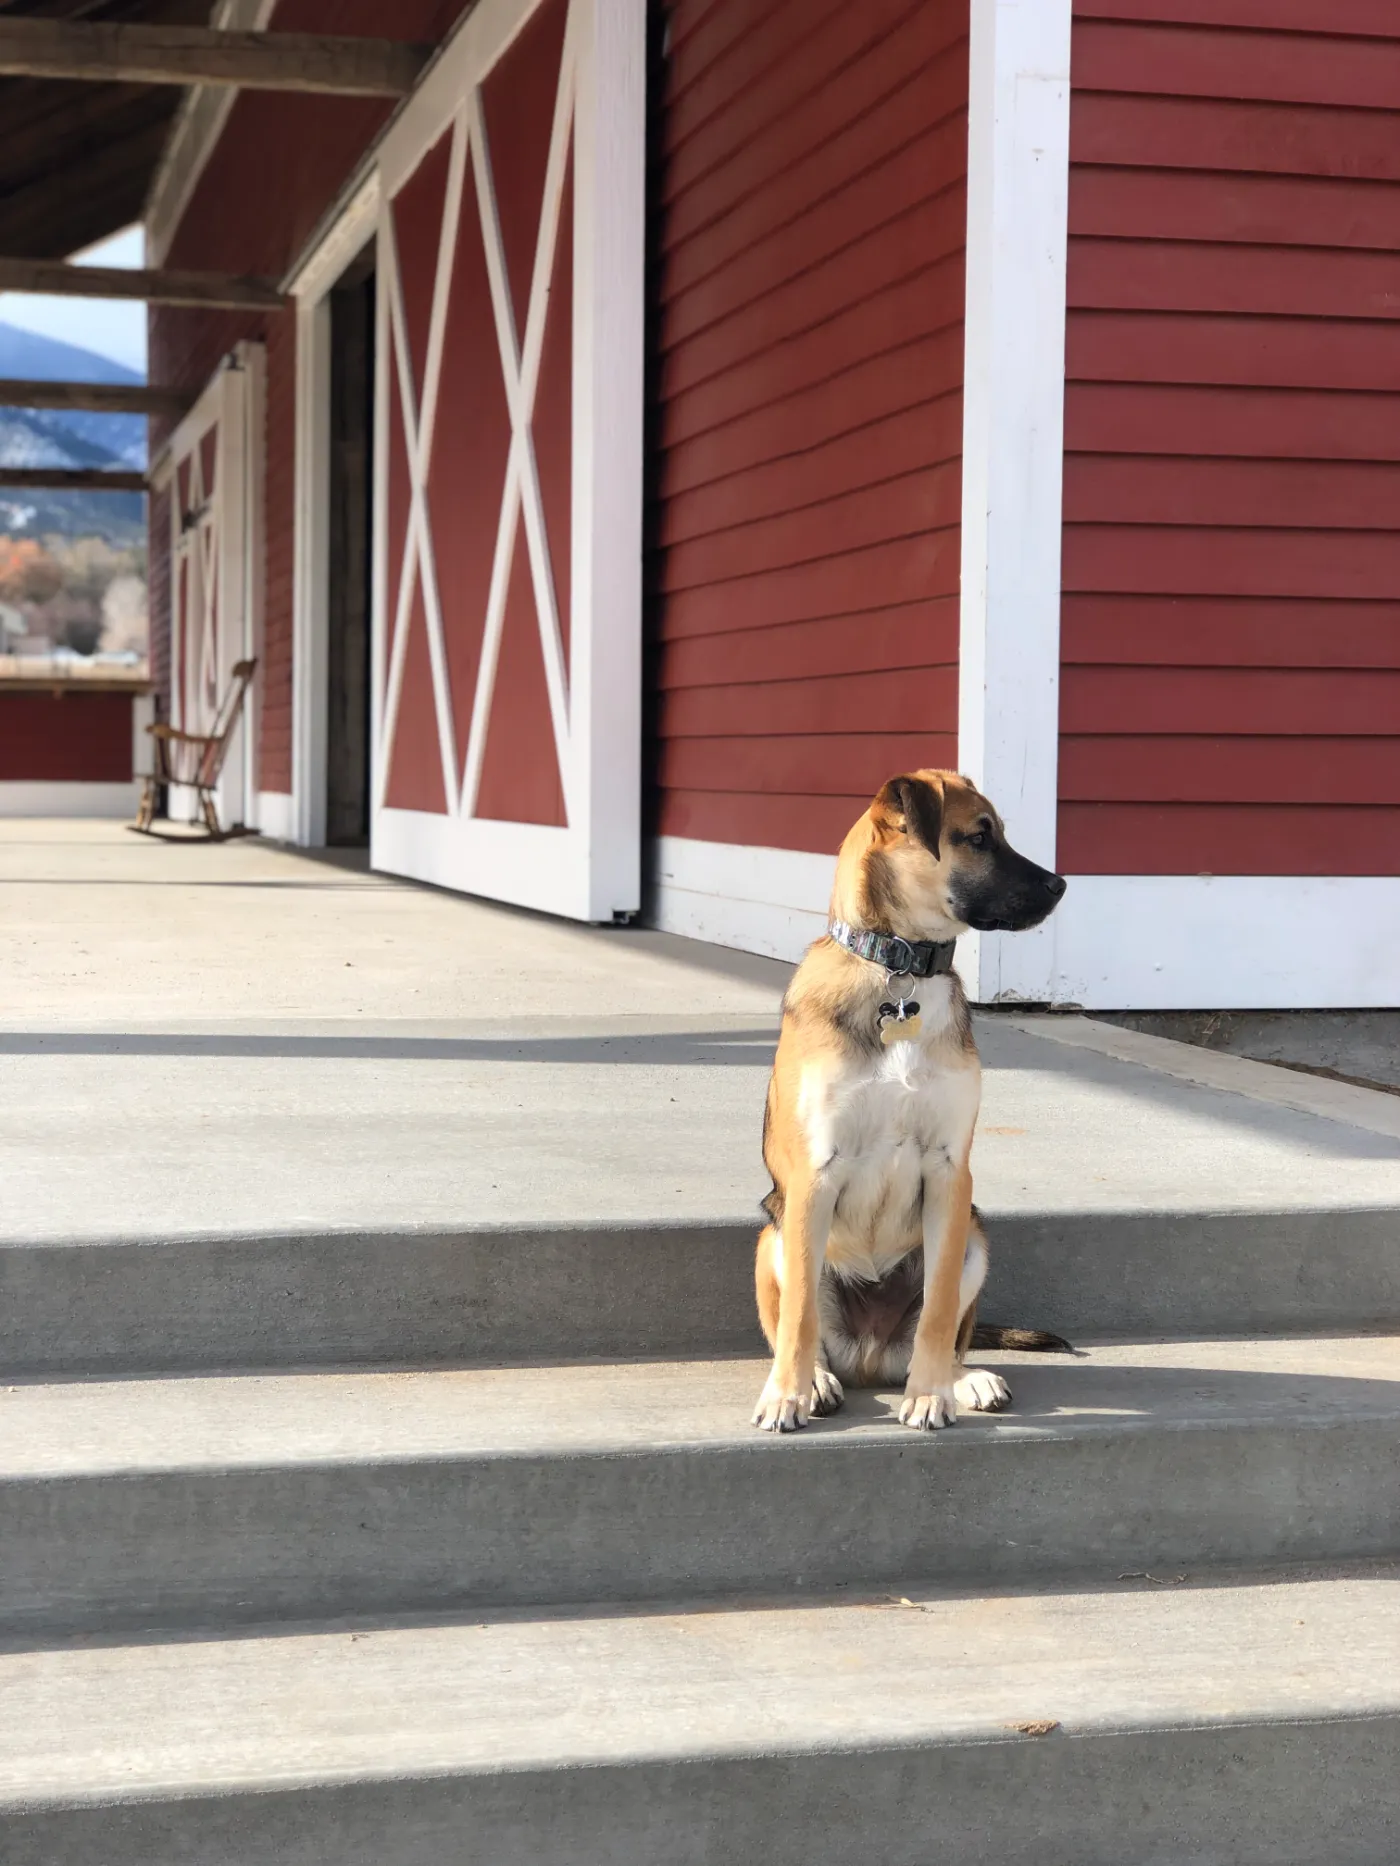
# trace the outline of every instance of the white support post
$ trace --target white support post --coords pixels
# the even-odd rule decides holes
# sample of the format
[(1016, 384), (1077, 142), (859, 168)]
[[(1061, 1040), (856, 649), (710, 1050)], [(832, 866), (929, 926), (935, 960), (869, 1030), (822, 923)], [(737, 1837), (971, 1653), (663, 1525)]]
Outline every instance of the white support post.
[[(971, 0), (964, 408), (959, 764), (1002, 813), (1014, 846), (1049, 867), (1056, 861), (1061, 520), (1072, 0)], [(960, 944), (959, 971), (978, 1002), (1050, 997), (1053, 949), (1049, 927), (1031, 934), (973, 936)]]
[[(240, 543), (243, 556), (244, 655), (256, 659), (264, 680), (266, 676), (264, 614), (265, 581), (266, 352), (262, 342), (241, 342), (237, 349), (245, 379), (244, 398), (243, 520)], [(258, 815), (263, 680), (255, 679), (246, 696), (242, 723), (244, 738), (243, 821), (257, 827)]]
[[(576, 245), (574, 375), (573, 549), (576, 603), (573, 709), (578, 721), (608, 718), (608, 730), (591, 729), (579, 745), (588, 767), (582, 794), (588, 799), (589, 918), (606, 919), (618, 905), (640, 903), (639, 809), (642, 737), (641, 578), (643, 505), (646, 109), (645, 8), (635, 0), (594, 0), (579, 56), (577, 148), (581, 218)], [(605, 715), (597, 696), (610, 696)]]

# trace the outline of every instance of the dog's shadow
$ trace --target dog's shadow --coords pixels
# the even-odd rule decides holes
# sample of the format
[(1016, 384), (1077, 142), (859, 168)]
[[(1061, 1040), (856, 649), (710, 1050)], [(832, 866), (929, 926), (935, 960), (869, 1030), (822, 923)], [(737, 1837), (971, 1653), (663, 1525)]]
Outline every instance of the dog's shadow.
[[(996, 1368), (1012, 1389), (1011, 1405), (999, 1412), (960, 1411), (958, 1425), (1016, 1435), (1054, 1436), (1175, 1426), (1352, 1422), (1368, 1417), (1400, 1420), (1400, 1347), (1378, 1341), (1339, 1344), (1336, 1373), (1268, 1364), (1251, 1367), (1245, 1352), (1236, 1366), (1199, 1364), (1212, 1358), (1228, 1360), (1228, 1352), (1210, 1358), (1185, 1348), (1179, 1361), (1164, 1360), (1160, 1348), (1143, 1360), (1097, 1359), (1092, 1349), (1080, 1351), (1074, 1359), (974, 1353), (968, 1365)], [(841, 1411), (811, 1423), (812, 1432), (904, 1430), (897, 1419), (902, 1393), (897, 1387), (848, 1388)]]

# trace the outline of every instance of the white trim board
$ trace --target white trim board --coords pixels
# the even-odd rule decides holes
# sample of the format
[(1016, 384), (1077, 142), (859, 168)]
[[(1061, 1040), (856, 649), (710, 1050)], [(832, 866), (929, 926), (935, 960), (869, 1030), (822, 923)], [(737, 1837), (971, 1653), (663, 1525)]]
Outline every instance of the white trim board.
[[(1046, 866), (1055, 866), (1056, 829), (1064, 375), (1072, 0), (971, 0), (966, 271), (959, 720), (959, 765), (996, 804), (1017, 847)], [(1018, 982), (1025, 955), (1008, 936), (990, 936), (968, 946), (969, 973), (990, 966), (998, 985)]]
[(155, 721), (155, 697), (151, 692), (133, 695), (132, 718), (132, 769), (134, 778), (143, 779), (153, 771), (153, 742), (148, 730)]
[[(1400, 1005), (1400, 878), (1091, 876), (1071, 878), (1065, 901), (1044, 927), (1032, 933), (998, 937), (997, 949), (1019, 955), (1016, 985), (1003, 984), (1000, 967), (988, 964), (985, 938), (970, 934), (959, 942), (957, 968), (974, 1001), (1076, 1004), (1088, 1009), (1249, 1009), (1374, 1008)], [(663, 930), (795, 963), (825, 926), (834, 857), (662, 836), (657, 845), (658, 888), (654, 923)]]
[(1375, 1008), (1400, 1006), (1400, 877), (1094, 876), (1071, 877), (1065, 900), (1041, 930), (1004, 939), (1006, 947), (1023, 946), (1015, 984), (983, 992), (983, 1001), (1014, 1002), (1017, 998), (1080, 1005), (1087, 1009), (1260, 1009)]
[[(660, 930), (796, 964), (827, 927), (836, 856), (661, 836), (656, 843), (657, 886), (653, 921)], [(971, 993), (974, 981), (964, 962), (969, 942), (960, 943), (957, 970)]]
[(256, 798), (254, 823), (259, 834), (270, 839), (286, 843), (293, 843), (295, 822), (293, 797), (287, 793), (260, 791)]
[(777, 849), (724, 844), (664, 836), (657, 843), (658, 890), (654, 922), (661, 930), (787, 961), (796, 961), (825, 927), (835, 867), (835, 857)]
[(135, 819), (141, 787), (139, 782), (0, 780), (0, 818)]

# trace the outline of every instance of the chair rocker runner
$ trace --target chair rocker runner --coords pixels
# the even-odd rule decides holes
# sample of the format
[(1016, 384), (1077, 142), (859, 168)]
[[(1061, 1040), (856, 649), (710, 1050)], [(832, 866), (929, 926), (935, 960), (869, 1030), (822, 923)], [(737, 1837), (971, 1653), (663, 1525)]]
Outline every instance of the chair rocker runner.
[(185, 732), (161, 722), (146, 727), (153, 741), (153, 769), (147, 774), (135, 829), (150, 834), (160, 785), (191, 788), (197, 791), (201, 816), (211, 840), (223, 840), (229, 832), (220, 825), (214, 794), (227, 753), (229, 741), (240, 716), (257, 664), (255, 658), (236, 662), (210, 732), (204, 735)]

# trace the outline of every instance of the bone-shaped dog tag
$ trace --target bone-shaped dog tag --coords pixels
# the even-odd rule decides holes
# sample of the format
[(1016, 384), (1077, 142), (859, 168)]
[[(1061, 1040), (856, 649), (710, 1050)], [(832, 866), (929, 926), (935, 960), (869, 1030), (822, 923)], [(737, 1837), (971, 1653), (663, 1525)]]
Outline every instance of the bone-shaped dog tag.
[(895, 1006), (882, 1006), (879, 1027), (882, 1044), (887, 1047), (897, 1042), (918, 1039), (922, 1024), (918, 1002), (907, 1001)]
[(921, 1033), (921, 1018), (916, 1015), (901, 1021), (893, 1020), (881, 1026), (881, 1041), (887, 1047), (899, 1042), (916, 1040)]

